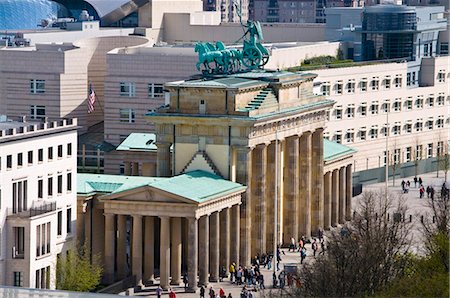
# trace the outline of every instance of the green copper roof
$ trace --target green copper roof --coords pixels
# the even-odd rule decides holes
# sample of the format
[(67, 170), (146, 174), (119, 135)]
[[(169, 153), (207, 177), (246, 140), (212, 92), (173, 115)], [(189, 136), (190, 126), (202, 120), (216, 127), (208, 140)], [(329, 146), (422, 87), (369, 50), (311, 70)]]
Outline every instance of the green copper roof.
[(190, 87), (221, 88), (242, 88), (267, 85), (268, 83), (253, 79), (242, 78), (228, 77), (223, 77), (221, 78), (215, 78), (205, 79), (191, 80), (179, 82), (170, 83), (166, 84), (167, 86)]
[(331, 161), (345, 156), (356, 152), (357, 151), (347, 146), (334, 142), (331, 141), (327, 139), (324, 139), (324, 160), (327, 161)]
[(107, 175), (101, 174), (92, 174), (78, 173), (78, 187), (77, 192), (79, 195), (96, 193), (114, 194), (144, 186), (150, 186), (157, 189), (180, 196), (199, 203), (205, 202), (227, 194), (243, 191), (247, 188), (240, 184), (226, 180), (214, 174), (204, 171), (199, 170), (168, 178), (133, 176)]
[(147, 151), (156, 150), (157, 148), (155, 144), (156, 140), (156, 135), (152, 133), (131, 133), (116, 149), (116, 150), (123, 151)]

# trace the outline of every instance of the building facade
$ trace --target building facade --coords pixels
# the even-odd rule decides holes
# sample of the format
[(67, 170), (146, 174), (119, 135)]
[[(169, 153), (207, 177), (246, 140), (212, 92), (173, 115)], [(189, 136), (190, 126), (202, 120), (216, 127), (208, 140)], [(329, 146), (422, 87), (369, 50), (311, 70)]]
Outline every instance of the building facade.
[(67, 250), (70, 246), (75, 244), (76, 226), (76, 169), (77, 124), (76, 119), (50, 122), (23, 122), (9, 121), (5, 118), (0, 123), (1, 132), (0, 139), (0, 186), (1, 190), (0, 229), (0, 285), (34, 288), (55, 289), (56, 267), (57, 255)]

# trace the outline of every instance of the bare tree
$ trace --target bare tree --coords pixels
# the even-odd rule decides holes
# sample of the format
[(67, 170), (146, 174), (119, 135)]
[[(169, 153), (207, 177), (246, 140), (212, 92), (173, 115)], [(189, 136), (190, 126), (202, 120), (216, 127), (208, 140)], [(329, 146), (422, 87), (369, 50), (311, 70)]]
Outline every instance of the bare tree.
[(397, 140), (395, 139), (391, 147), (391, 150), (389, 156), (389, 160), (390, 166), (392, 170), (392, 186), (395, 186), (395, 176), (398, 169), (400, 165), (400, 150), (397, 145)]

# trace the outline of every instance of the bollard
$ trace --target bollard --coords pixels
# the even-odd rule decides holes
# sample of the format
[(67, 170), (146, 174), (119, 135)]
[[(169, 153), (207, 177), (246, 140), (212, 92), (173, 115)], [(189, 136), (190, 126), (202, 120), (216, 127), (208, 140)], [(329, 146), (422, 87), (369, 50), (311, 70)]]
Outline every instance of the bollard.
[(390, 214), (388, 212), (387, 216), (387, 220), (388, 222), (390, 218)]
[(435, 223), (435, 216), (433, 216), (433, 223)]
[(424, 217), (425, 216), (421, 215), (421, 223), (425, 222), (424, 221)]
[(412, 220), (412, 215), (409, 215), (409, 221), (411, 224)]

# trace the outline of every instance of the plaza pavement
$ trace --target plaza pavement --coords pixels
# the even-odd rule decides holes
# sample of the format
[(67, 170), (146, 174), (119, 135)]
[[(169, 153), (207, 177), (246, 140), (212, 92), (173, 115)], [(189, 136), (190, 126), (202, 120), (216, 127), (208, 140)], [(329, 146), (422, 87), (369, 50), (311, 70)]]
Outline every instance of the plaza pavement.
[[(414, 187), (413, 177), (397, 178), (393, 187), (392, 178), (388, 184), (388, 192), (393, 195), (394, 199), (404, 198), (408, 208), (405, 219), (409, 221), (411, 215), (412, 222), (415, 226), (414, 231), (414, 240), (413, 245), (420, 251), (420, 243), (421, 239), (418, 230), (421, 215), (427, 216), (427, 197), (426, 192), (423, 199), (419, 199), (419, 186)], [(208, 297), (208, 290), (211, 285), (216, 292), (222, 287), (227, 295), (231, 292), (233, 298), (239, 298), (242, 287), (230, 283), (228, 278), (222, 282), (214, 283), (210, 283), (204, 297)], [(424, 187), (431, 186), (435, 187), (435, 195), (439, 194), (444, 180), (442, 170), (438, 179), (435, 172), (428, 173), (417, 176), (422, 178)], [(288, 252), (288, 249), (281, 249), (284, 253), (280, 267), (281, 270), (284, 264), (290, 264), (297, 263), (300, 267), (300, 254), (297, 252)], [(263, 293), (257, 293), (253, 292), (253, 297), (262, 297), (264, 292), (272, 291), (272, 276), (273, 270), (268, 270), (261, 267), (261, 274), (263, 272), (266, 289)], [(200, 297), (199, 293), (185, 293), (183, 286), (175, 286), (171, 288), (176, 292), (177, 297), (188, 298)], [(384, 191), (385, 187), (385, 183), (375, 183), (377, 184), (365, 185), (362, 191)], [(156, 286), (146, 287), (143, 292), (135, 293), (135, 296), (141, 296), (145, 297), (151, 296), (156, 297), (155, 291)], [(411, 185), (408, 193), (403, 194), (401, 187), (401, 180), (409, 180)], [(307, 244), (307, 256), (304, 262), (308, 263), (314, 260), (312, 253), (311, 244)], [(353, 197), (353, 208), (357, 208), (361, 195)], [(168, 292), (164, 291), (163, 296), (168, 296)], [(325, 230), (325, 239), (327, 233)], [(278, 275), (280, 271), (277, 271), (277, 277)], [(320, 253), (320, 245), (318, 251)], [(450, 183), (447, 180), (447, 185)]]

